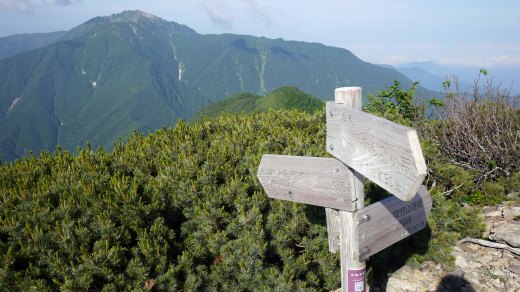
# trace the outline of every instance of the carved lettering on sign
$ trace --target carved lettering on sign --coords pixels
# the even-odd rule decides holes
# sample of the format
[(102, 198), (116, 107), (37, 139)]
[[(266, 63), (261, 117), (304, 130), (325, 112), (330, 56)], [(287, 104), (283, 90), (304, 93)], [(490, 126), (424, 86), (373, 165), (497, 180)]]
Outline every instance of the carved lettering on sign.
[(399, 219), (399, 223), (404, 226), (407, 225), (412, 222), (412, 217), (410, 214), (409, 216)]
[(421, 222), (408, 226), (406, 226), (406, 229), (402, 230), (400, 234), (400, 239), (403, 239), (409, 236), (409, 235), (413, 234), (426, 227), (426, 221), (419, 221)]
[(341, 111), (337, 109), (332, 109), (331, 111), (331, 115), (336, 117), (341, 121), (345, 123), (345, 125), (350, 126), (354, 126), (354, 123), (352, 115)]
[(344, 210), (353, 210), (355, 206), (351, 194), (351, 177), (346, 166), (336, 159), (332, 158), (302, 157), (267, 154), (263, 156), (258, 169), (257, 176), (264, 189), (269, 197), (291, 201), (327, 207)]
[(336, 179), (332, 179), (332, 180), (331, 184), (334, 190), (341, 190), (348, 189), (352, 189), (352, 187), (350, 183), (347, 179), (343, 178), (338, 178)]
[[(427, 218), (432, 206), (432, 201), (425, 187), (421, 186), (416, 196), (410, 201), (403, 201), (393, 196), (359, 210), (357, 215), (359, 222), (358, 236), (360, 243), (360, 248), (368, 247), (370, 252), (359, 257), (361, 261), (394, 243), (426, 227), (427, 223)], [(371, 218), (368, 220), (363, 220), (363, 218)]]
[(387, 172), (383, 171), (378, 168), (373, 169), (369, 170), (369, 174), (370, 174), (374, 177), (380, 181), (384, 182), (386, 186), (387, 186), (396, 192), (402, 192), (404, 189), (402, 183), (397, 180), (393, 177)]
[(398, 219), (409, 214), (414, 211), (420, 208), (423, 208), (423, 203), (422, 199), (419, 199), (419, 200), (411, 202), (411, 203), (405, 206), (404, 206), (397, 210), (392, 213), (395, 218)]
[[(361, 111), (349, 108), (343, 105), (332, 102), (327, 102), (327, 111), (331, 113), (327, 115), (327, 151), (340, 160), (389, 192), (406, 201), (412, 199), (426, 174), (426, 166), (416, 131), (415, 130)], [(379, 169), (386, 174), (383, 174), (374, 169)]]
[(303, 171), (299, 171), (292, 169), (286, 169), (266, 168), (262, 168), (257, 172), (261, 175), (266, 176), (275, 176), (296, 177), (301, 176), (305, 173)]
[(414, 167), (412, 166), (412, 162), (409, 158), (402, 156), (401, 155), (400, 163), (400, 167), (401, 173), (405, 174), (406, 175), (413, 175), (414, 171)]
[[(368, 137), (363, 137), (361, 141), (363, 145), (367, 150), (370, 156), (375, 157), (376, 157), (384, 164), (393, 166), (396, 164), (397, 158), (392, 155), (387, 151), (385, 146), (377, 143), (372, 142)], [(366, 165), (370, 165), (370, 162), (367, 162)]]

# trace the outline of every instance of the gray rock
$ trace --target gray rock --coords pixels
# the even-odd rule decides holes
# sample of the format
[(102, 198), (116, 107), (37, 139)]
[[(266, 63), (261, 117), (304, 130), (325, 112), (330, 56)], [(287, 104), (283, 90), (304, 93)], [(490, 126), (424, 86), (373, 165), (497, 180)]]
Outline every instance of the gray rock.
[(494, 239), (499, 242), (504, 242), (514, 247), (520, 247), (520, 224), (516, 224), (510, 223), (511, 224), (506, 224), (499, 226), (495, 229)]
[(492, 217), (501, 218), (502, 216), (502, 212), (500, 211), (490, 211), (492, 212), (485, 213), (485, 217), (488, 218)]
[(455, 259), (455, 262), (456, 266), (462, 269), (464, 269), (468, 268), (469, 265), (467, 260), (462, 256), (457, 255)]
[(513, 273), (517, 274), (515, 275), (520, 275), (520, 265), (510, 265), (512, 266), (508, 266), (507, 269)]
[(520, 219), (520, 207), (518, 207), (512, 206), (514, 207), (509, 207), (504, 209), (503, 211), (503, 215), (504, 219), (509, 220), (518, 220), (519, 217)]
[(516, 282), (515, 282), (510, 281), (505, 284), (507, 291), (519, 291), (520, 287), (520, 283)]
[(497, 278), (498, 279), (496, 279), (492, 281), (492, 285), (497, 288), (504, 288), (505, 285)]

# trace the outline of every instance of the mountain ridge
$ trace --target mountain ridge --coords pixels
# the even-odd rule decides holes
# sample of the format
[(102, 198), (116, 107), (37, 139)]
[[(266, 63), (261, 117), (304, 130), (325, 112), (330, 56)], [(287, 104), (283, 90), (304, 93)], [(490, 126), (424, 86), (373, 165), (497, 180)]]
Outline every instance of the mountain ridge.
[(266, 112), (272, 109), (278, 109), (297, 110), (302, 112), (306, 112), (311, 114), (318, 110), (323, 109), (324, 103), (316, 97), (307, 94), (296, 87), (286, 86), (274, 90), (267, 95), (263, 96), (247, 93), (239, 93), (223, 100), (220, 100), (205, 107), (193, 116), (191, 120), (196, 121), (205, 117), (216, 117), (224, 113), (231, 113), (238, 114), (245, 113), (249, 114), (261, 112)]
[(8, 58), (16, 55), (23, 52), (43, 47), (56, 42), (68, 32), (64, 31), (56, 31), (58, 32), (42, 33), (33, 33), (17, 34), (0, 38), (0, 60)]
[(412, 80), (419, 81), (421, 86), (429, 90), (439, 92), (442, 90), (442, 83), (446, 80), (440, 76), (430, 72), (418, 66), (405, 67), (401, 66), (396, 66), (385, 64), (381, 64), (381, 66), (393, 69), (401, 73), (407, 77)]
[(134, 130), (146, 133), (174, 124), (179, 119), (188, 119), (205, 105), (241, 92), (249, 92), (262, 95), (282, 86), (295, 86), (323, 100), (332, 98), (335, 87), (362, 86), (366, 94), (390, 85), (395, 78), (407, 87), (412, 82), (397, 71), (364, 62), (348, 50), (320, 44), (231, 34), (213, 35), (202, 35), (186, 26), (151, 16), (140, 11), (126, 11), (109, 17), (94, 18), (72, 29), (57, 42), (1, 60), (0, 89), (0, 160), (7, 161), (26, 155), (28, 151), (53, 150), (57, 144), (70, 151), (88, 142), (109, 149), (118, 138), (125, 138)]

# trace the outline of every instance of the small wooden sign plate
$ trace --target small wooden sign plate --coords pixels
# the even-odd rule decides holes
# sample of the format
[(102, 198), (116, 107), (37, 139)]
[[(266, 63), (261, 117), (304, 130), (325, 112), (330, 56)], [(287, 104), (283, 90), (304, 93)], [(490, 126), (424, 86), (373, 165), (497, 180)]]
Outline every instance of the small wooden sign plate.
[(356, 212), (358, 223), (359, 254), (360, 252), (359, 260), (364, 261), (370, 256), (422, 229), (427, 225), (427, 219), (432, 207), (432, 200), (425, 186), (421, 186), (415, 197), (409, 201), (403, 201), (393, 196), (368, 206)]
[(325, 158), (293, 156), (273, 155), (267, 154), (262, 157), (257, 174), (258, 177), (265, 191), (269, 197), (308, 204), (349, 211), (355, 211), (355, 206), (351, 195), (352, 191), (353, 178), (351, 173), (343, 163), (334, 158)]
[(327, 151), (347, 165), (402, 200), (408, 201), (413, 198), (421, 185), (427, 170), (417, 134), (415, 130), (355, 109), (349, 108), (342, 104), (337, 104), (333, 102), (327, 102), (326, 106), (327, 126)]

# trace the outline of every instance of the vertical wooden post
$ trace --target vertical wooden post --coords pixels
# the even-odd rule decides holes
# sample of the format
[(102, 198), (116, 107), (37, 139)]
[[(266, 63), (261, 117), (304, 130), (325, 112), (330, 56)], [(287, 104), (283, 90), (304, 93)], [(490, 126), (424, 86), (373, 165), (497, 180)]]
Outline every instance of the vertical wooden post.
[(325, 208), (326, 216), (327, 230), (329, 250), (332, 253), (338, 253), (340, 246), (339, 240), (340, 236), (339, 231), (340, 233), (339, 220), (339, 211), (335, 209), (329, 208)]
[[(342, 291), (347, 292), (363, 292), (366, 290), (365, 275), (365, 262), (359, 262), (359, 256), (360, 252), (359, 247), (359, 240), (356, 235), (359, 222), (355, 212), (339, 211), (335, 211), (339, 213), (339, 236), (341, 267), (341, 273)], [(335, 103), (341, 103), (355, 109), (362, 110), (362, 96), (360, 87), (344, 87), (335, 89)], [(351, 185), (357, 199), (356, 204), (357, 210), (364, 208), (364, 177), (360, 174), (349, 167), (349, 170), (353, 172)]]

